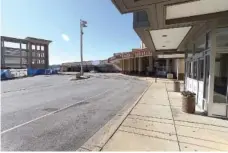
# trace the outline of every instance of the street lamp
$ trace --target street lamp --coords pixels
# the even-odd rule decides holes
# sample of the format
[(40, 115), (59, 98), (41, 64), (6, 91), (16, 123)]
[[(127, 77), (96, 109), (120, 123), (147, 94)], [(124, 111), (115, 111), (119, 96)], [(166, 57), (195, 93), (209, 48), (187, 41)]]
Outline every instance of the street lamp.
[(87, 27), (87, 21), (81, 20), (80, 18), (80, 47), (81, 61), (81, 70), (80, 72), (81, 74), (82, 77), (84, 72), (83, 71), (83, 33), (84, 35), (83, 31), (83, 27)]

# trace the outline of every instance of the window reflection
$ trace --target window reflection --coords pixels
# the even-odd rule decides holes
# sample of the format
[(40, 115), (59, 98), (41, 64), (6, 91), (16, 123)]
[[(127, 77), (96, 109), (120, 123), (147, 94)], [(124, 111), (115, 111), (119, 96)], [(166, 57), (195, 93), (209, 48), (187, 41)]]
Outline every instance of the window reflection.
[(216, 41), (217, 51), (215, 61), (215, 69), (214, 86), (214, 102), (217, 103), (226, 103), (227, 101), (227, 94), (228, 76), (228, 36), (228, 27), (224, 27), (226, 28), (218, 28), (216, 32)]
[(199, 61), (199, 80), (203, 81), (204, 77), (204, 60), (202, 59), (200, 60)]
[(198, 53), (205, 50), (206, 46), (206, 39), (204, 34), (203, 36), (199, 37), (196, 42), (195, 45), (195, 53)]
[(197, 79), (197, 61), (194, 61), (193, 64), (193, 78), (196, 79)]
[(227, 92), (227, 88), (228, 70), (228, 54), (224, 54), (218, 53), (216, 54), (215, 65), (215, 69), (214, 86), (214, 102), (219, 103), (225, 103), (227, 102), (226, 98)]

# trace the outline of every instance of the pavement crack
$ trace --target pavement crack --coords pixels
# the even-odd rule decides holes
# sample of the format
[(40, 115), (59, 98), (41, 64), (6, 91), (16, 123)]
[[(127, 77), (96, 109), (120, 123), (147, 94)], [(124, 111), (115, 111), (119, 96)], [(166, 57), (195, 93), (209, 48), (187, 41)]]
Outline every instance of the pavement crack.
[(56, 111), (55, 113), (57, 113), (65, 110), (70, 108), (79, 106), (89, 104), (89, 102), (83, 101), (81, 102), (79, 102), (69, 106), (69, 107), (64, 108)]
[(219, 126), (214, 124), (202, 123), (189, 121), (183, 120), (173, 120), (175, 121), (184, 122), (196, 124), (206, 125), (211, 126), (224, 128), (228, 128), (227, 126)]
[(162, 122), (158, 121), (154, 121), (145, 119), (135, 118), (129, 116), (128, 118), (133, 119), (145, 121), (150, 122), (154, 122), (164, 124), (169, 124), (174, 125), (172, 123)]
[(121, 126), (126, 127), (136, 129), (148, 131), (160, 133), (165, 134), (172, 135), (176, 135), (176, 133), (172, 133), (159, 131), (147, 129), (134, 127), (130, 126), (123, 125)]
[(178, 137), (177, 130), (174, 118), (173, 111), (171, 107), (171, 104), (168, 92), (167, 87), (165, 82), (166, 95), (167, 94), (168, 95), (168, 99), (170, 107), (169, 105), (169, 107), (172, 115), (172, 119), (174, 124), (174, 127), (175, 131), (178, 144), (179, 150), (180, 152), (181, 150), (181, 149)]
[(147, 118), (151, 118), (162, 119), (167, 120), (171, 120), (173, 119), (167, 118), (157, 117), (151, 116), (147, 116), (135, 114), (130, 114), (130, 116), (137, 116)]
[(139, 133), (127, 131), (123, 130), (119, 130), (119, 131), (129, 133), (143, 136), (155, 138), (165, 140), (176, 142), (178, 141), (175, 140), (167, 139), (156, 136), (147, 135)]
[(52, 112), (58, 110), (58, 108), (46, 108), (41, 110), (44, 110), (42, 111)]

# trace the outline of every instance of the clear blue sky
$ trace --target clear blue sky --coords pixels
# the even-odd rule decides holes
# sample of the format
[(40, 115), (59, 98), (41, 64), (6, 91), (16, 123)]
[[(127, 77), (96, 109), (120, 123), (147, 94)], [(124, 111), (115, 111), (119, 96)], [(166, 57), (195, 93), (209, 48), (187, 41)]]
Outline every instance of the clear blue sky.
[[(52, 40), (54, 42), (50, 44), (50, 49), (49, 53), (50, 57), (50, 64), (58, 64), (63, 62), (80, 61), (80, 35), (79, 20), (84, 18), (88, 23), (88, 27), (84, 29), (84, 60), (93, 60), (106, 59), (116, 52), (125, 52), (140, 46), (140, 40), (133, 29), (132, 18), (132, 14), (121, 15), (112, 3), (111, 0), (2, 0), (2, 30), (1, 28), (2, 35), (7, 36), (23, 38), (28, 36)], [(63, 39), (63, 34), (69, 36), (69, 41)]]

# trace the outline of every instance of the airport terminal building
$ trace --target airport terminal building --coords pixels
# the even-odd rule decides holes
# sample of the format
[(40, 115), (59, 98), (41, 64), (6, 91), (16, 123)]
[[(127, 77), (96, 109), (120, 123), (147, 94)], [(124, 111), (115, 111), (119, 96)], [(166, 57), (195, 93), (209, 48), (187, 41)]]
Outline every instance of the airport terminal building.
[(184, 61), (184, 54), (182, 53), (175, 54), (167, 53), (157, 54), (157, 55), (149, 49), (144, 46), (142, 43), (141, 48), (133, 49), (131, 50), (133, 51), (115, 53), (112, 57), (107, 60), (114, 65), (122, 71), (122, 73), (126, 74), (141, 75), (148, 76), (167, 77), (167, 74), (172, 74), (172, 78), (176, 78), (182, 80), (184, 79), (184, 68), (185, 70)]
[[(228, 0), (147, 0), (111, 0), (121, 14), (129, 13), (133, 13), (133, 28), (144, 44), (145, 46), (151, 53), (155, 59), (159, 59), (159, 57), (167, 55), (175, 57), (181, 54), (184, 61), (184, 70), (185, 90), (186, 90), (196, 93), (196, 107), (203, 112), (205, 112), (210, 116), (228, 118)], [(181, 59), (179, 57), (175, 59)]]

